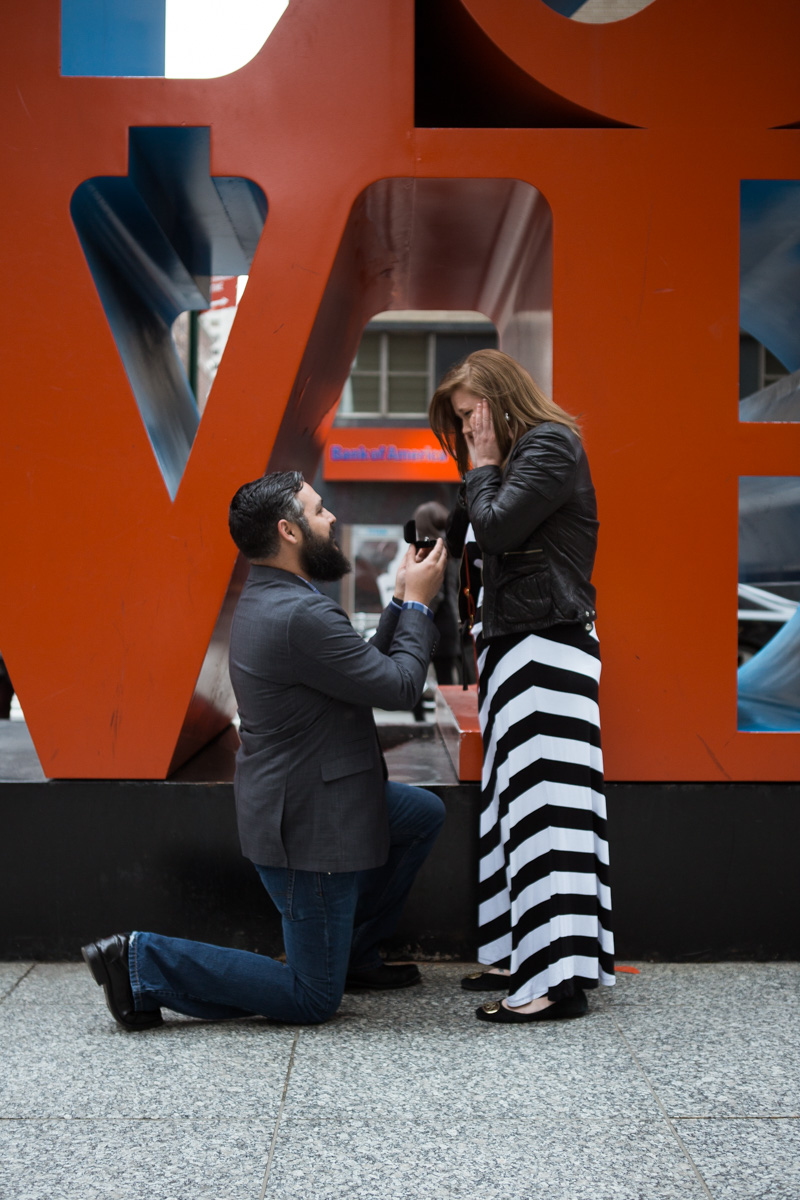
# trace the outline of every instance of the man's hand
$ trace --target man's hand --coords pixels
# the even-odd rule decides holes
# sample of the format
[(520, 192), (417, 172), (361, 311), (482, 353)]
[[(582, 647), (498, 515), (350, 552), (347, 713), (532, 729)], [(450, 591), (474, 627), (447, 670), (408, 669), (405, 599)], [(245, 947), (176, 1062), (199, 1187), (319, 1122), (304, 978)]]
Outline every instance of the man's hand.
[(406, 571), (407, 565), (416, 548), (409, 546), (397, 572), (393, 594), (393, 598), (401, 601), (405, 599)]
[(447, 562), (447, 552), (441, 538), (436, 541), (432, 549), (417, 550), (412, 545), (408, 551), (398, 576), (405, 570), (405, 589), (404, 600), (414, 601), (429, 605), (441, 588)]

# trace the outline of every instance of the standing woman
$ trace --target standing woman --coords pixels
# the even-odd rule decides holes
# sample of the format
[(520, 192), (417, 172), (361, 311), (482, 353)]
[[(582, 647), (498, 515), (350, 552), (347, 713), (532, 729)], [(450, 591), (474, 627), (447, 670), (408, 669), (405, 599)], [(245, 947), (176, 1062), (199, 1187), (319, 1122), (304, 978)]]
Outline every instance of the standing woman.
[(584, 989), (614, 983), (606, 820), (597, 696), (600, 666), (592, 576), (598, 528), (595, 493), (576, 420), (543, 395), (527, 371), (503, 351), (479, 350), (448, 372), (431, 400), (430, 422), (441, 444), (456, 461), (465, 480), (447, 537), (451, 554), (464, 553), (479, 602), (474, 625), (479, 673), (479, 705), (483, 750), (479, 893), (480, 963), (490, 969), (461, 981), (466, 991), (507, 991), (503, 1001), (484, 1004), (475, 1013), (480, 1020), (509, 1024), (583, 1016), (588, 1009)]

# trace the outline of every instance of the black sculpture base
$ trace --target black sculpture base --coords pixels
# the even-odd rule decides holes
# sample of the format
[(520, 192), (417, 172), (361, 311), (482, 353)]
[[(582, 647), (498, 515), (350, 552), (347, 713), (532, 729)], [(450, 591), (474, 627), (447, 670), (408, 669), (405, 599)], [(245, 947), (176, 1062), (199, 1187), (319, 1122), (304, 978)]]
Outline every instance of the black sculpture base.
[[(2, 721), (0, 731), (0, 959), (77, 960), (80, 944), (115, 931), (141, 929), (275, 954), (282, 950), (279, 920), (251, 865), (240, 856), (231, 783), (235, 734), (226, 734), (168, 781), (44, 781), (24, 726)], [(613, 895), (618, 955), (621, 959), (702, 960), (800, 958), (800, 873), (796, 865), (800, 840), (800, 791), (792, 784), (609, 784), (608, 789)], [(394, 956), (474, 958), (475, 942), (478, 785), (458, 783), (435, 728), (407, 726), (381, 730), (392, 777), (429, 786), (444, 799), (448, 813), (444, 832), (417, 881), (390, 951)]]

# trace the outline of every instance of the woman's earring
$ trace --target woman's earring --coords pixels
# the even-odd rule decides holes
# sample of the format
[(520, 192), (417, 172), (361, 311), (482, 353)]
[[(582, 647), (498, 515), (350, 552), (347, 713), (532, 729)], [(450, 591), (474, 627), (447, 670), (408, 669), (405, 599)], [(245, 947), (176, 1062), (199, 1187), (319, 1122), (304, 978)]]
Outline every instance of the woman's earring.
[(507, 412), (504, 414), (507, 422), (510, 422), (510, 417), (508, 413)]

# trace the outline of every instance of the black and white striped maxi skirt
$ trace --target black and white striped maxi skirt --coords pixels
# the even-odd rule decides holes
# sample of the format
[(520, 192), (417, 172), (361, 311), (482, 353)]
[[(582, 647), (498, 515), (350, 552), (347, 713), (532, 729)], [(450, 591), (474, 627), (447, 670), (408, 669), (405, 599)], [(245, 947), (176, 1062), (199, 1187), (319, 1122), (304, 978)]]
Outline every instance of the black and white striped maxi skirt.
[(576, 989), (615, 984), (603, 770), (597, 699), (601, 664), (596, 634), (580, 625), (558, 626), (538, 634), (519, 634), (484, 643), (475, 624), (479, 677), (479, 709), (484, 748), (480, 834), (479, 915), (480, 963), (510, 969), (509, 1003), (519, 1006), (545, 994), (553, 1001), (574, 994)]

